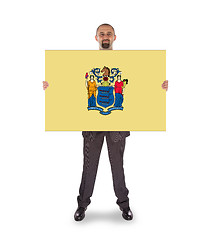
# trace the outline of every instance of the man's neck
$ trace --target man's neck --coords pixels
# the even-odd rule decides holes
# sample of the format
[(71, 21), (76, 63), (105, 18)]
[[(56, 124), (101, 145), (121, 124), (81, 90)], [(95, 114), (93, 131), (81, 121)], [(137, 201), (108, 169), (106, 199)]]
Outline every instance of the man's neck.
[(99, 50), (113, 50), (113, 48), (112, 47), (108, 49), (104, 49), (99, 47)]

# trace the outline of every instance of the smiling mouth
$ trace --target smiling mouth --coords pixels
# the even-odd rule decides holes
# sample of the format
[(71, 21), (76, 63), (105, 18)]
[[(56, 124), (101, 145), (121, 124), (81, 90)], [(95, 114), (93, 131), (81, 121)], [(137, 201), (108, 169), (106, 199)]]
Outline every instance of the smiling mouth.
[(102, 47), (106, 49), (110, 47), (110, 42), (107, 38), (107, 40), (103, 40), (102, 43)]

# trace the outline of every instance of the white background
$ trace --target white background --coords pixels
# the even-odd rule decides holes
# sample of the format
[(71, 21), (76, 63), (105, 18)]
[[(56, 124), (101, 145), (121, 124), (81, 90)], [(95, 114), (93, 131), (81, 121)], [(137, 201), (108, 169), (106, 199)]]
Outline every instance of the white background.
[[(210, 144), (211, 132), (210, 102), (211, 80), (210, 14), (209, 1), (189, 1), (185, 0), (171, 1), (109, 1), (26, 1), (1, 1), (0, 10), (0, 141), (0, 238), (4, 240), (9, 239), (63, 239), (124, 239), (161, 240), (178, 239), (211, 239), (211, 162)], [(169, 82), (169, 89), (167, 93), (167, 132), (131, 132), (131, 136), (127, 138), (124, 158), (126, 181), (129, 190), (130, 204), (134, 214), (134, 220), (130, 222), (124, 221), (116, 203), (116, 198), (113, 191), (112, 180), (106, 143), (103, 147), (92, 202), (86, 213), (86, 218), (81, 222), (75, 222), (73, 216), (77, 206), (76, 199), (81, 178), (83, 159), (83, 140), (81, 132), (45, 132), (45, 94), (42, 88), (42, 82), (45, 78), (45, 49), (82, 50), (98, 50), (98, 45), (94, 38), (96, 29), (101, 23), (110, 23), (115, 28), (117, 37), (114, 47), (115, 50), (143, 50), (165, 49), (167, 53), (167, 78)]]

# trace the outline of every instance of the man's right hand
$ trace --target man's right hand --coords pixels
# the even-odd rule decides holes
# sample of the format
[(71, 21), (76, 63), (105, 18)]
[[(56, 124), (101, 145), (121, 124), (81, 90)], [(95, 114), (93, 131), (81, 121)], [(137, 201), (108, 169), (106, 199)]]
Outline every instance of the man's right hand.
[(47, 90), (46, 89), (49, 85), (47, 81), (43, 81), (43, 90)]

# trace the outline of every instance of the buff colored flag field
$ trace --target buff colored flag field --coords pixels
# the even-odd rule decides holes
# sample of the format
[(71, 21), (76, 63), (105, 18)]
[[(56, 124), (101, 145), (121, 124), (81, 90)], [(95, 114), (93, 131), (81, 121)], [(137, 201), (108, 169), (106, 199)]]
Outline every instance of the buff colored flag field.
[(48, 131), (166, 131), (166, 91), (162, 89), (161, 85), (166, 79), (166, 50), (114, 50), (110, 51), (88, 50), (45, 50), (45, 81), (49, 82), (49, 86), (45, 92), (45, 130)]

